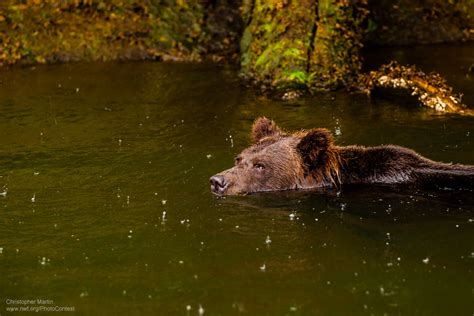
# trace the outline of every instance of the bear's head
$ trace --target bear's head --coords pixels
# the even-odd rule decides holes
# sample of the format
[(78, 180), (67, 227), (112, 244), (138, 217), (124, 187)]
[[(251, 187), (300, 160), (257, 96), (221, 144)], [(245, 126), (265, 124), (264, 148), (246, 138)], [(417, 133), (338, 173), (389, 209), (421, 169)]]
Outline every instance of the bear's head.
[(331, 133), (326, 129), (320, 128), (288, 134), (280, 129), (274, 121), (262, 117), (256, 119), (252, 127), (252, 133), (253, 145), (240, 153), (235, 159), (235, 163), (233, 167), (211, 177), (210, 180), (212, 192), (218, 195), (232, 195), (247, 194), (257, 192), (313, 188), (338, 185), (339, 181), (339, 167)]

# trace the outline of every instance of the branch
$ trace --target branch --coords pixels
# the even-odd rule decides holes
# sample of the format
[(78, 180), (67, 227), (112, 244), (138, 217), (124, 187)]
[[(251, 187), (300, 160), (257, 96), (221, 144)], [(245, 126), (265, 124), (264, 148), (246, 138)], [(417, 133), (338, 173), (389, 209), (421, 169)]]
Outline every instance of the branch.
[(409, 90), (413, 96), (417, 96), (421, 104), (437, 111), (449, 113), (457, 113), (465, 115), (474, 115), (474, 111), (466, 107), (461, 101), (461, 95), (454, 94), (452, 89), (440, 75), (435, 73), (427, 74), (419, 70), (414, 66), (402, 66), (395, 62), (392, 62), (386, 65), (383, 65), (377, 70), (364, 75), (362, 81), (364, 85), (363, 90), (370, 95), (373, 90), (378, 87), (385, 88), (396, 88)]

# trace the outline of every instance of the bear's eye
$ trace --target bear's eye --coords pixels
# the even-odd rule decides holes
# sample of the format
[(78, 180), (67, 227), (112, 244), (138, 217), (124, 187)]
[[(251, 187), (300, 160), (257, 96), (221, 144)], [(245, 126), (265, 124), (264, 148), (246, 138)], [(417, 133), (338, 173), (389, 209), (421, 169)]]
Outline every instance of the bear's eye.
[(235, 157), (234, 160), (234, 161), (236, 165), (240, 163), (242, 161), (242, 157), (238, 156), (239, 157)]
[(259, 171), (263, 171), (265, 168), (265, 166), (261, 163), (254, 163), (253, 166), (255, 168)]

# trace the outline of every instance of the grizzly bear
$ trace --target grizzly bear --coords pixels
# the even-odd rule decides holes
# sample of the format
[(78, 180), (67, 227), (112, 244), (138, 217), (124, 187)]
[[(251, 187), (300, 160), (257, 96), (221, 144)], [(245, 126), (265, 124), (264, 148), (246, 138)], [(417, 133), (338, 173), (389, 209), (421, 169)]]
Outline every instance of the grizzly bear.
[(272, 120), (262, 117), (255, 120), (252, 129), (253, 145), (240, 153), (235, 159), (235, 166), (210, 178), (211, 191), (218, 195), (235, 195), (269, 191), (288, 190), (303, 190), (328, 187), (339, 189), (343, 186), (364, 184), (375, 185), (405, 185), (423, 188), (474, 190), (474, 166), (436, 162), (423, 157), (412, 150), (394, 145), (387, 145), (374, 147), (350, 146), (338, 146), (334, 144), (332, 135), (327, 129), (317, 128), (307, 131), (301, 131), (290, 134), (283, 131)]

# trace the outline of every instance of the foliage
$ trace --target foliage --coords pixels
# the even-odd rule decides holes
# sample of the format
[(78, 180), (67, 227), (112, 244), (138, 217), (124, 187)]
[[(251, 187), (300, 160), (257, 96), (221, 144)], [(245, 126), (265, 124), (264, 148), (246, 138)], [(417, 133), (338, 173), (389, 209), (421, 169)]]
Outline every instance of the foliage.
[[(223, 11), (223, 20), (228, 18), (229, 10), (225, 10), (226, 1), (222, 1), (219, 6), (209, 9), (209, 3), (177, 0), (116, 0), (110, 1), (88, 0), (28, 0), (24, 1), (12, 0), (4, 0), (0, 5), (0, 64), (29, 63), (39, 63), (76, 60), (145, 59), (143, 58), (182, 60), (198, 60), (210, 52), (212, 58), (221, 58), (218, 52), (235, 53), (236, 47), (232, 46), (239, 32), (237, 22), (236, 27), (216, 36), (216, 26), (226, 27), (225, 22), (221, 25), (214, 17)], [(220, 52), (214, 49), (216, 40), (220, 45)]]
[(370, 11), (368, 28), (370, 32), (367, 35), (366, 42), (371, 44), (398, 45), (422, 44), (471, 40), (474, 39), (474, 27), (473, 23), (474, 11), (474, 0), (369, 0)]

